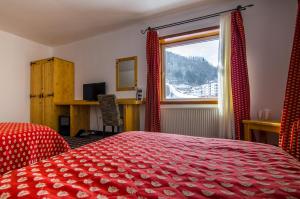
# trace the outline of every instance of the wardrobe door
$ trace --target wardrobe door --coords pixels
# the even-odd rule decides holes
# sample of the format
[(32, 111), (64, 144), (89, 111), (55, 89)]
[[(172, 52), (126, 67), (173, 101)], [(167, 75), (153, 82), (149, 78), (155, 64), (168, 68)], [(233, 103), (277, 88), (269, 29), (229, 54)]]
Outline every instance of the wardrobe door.
[(60, 58), (54, 58), (54, 91), (55, 95), (54, 98), (54, 102), (59, 102), (57, 103), (65, 102), (69, 102), (74, 100), (74, 64), (71, 62), (59, 59)]
[(45, 62), (43, 70), (43, 78), (44, 82), (43, 83), (43, 96), (44, 104), (43, 102), (44, 109), (43, 107), (44, 113), (43, 111), (44, 117), (44, 125), (48, 126), (56, 130), (57, 130), (57, 124), (58, 122), (56, 114), (57, 111), (53, 101), (54, 97), (54, 84), (53, 80), (54, 74), (53, 76), (54, 66), (53, 59), (49, 60), (50, 61)]
[(54, 96), (54, 92), (53, 87), (54, 89), (53, 80), (53, 69), (54, 69), (53, 65), (53, 61), (52, 59), (44, 63), (43, 70), (43, 91), (44, 97)]
[(44, 122), (43, 124), (55, 130), (58, 130), (58, 122), (57, 111), (57, 107), (58, 106), (54, 105), (53, 98), (53, 96), (47, 96), (49, 97), (44, 97)]
[(30, 96), (30, 119), (32, 123), (41, 124), (43, 124), (43, 100), (42, 96), (43, 80), (43, 74), (42, 76), (43, 71), (42, 64), (38, 62), (31, 64), (31, 69)]

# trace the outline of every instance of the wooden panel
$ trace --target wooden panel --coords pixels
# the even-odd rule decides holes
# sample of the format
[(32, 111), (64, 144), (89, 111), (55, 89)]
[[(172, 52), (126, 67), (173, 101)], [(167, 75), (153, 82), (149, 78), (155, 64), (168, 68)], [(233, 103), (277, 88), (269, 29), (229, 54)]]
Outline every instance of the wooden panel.
[[(72, 100), (74, 101), (59, 102), (55, 102), (56, 105), (99, 105), (99, 103), (98, 101), (94, 101), (78, 100)], [(143, 104), (145, 103), (145, 99), (141, 100), (143, 101), (137, 100), (134, 98), (119, 98), (121, 99), (117, 99), (117, 103), (120, 104), (129, 104), (136, 105)]]
[(43, 97), (52, 96), (54, 95), (54, 89), (53, 85), (54, 85), (53, 77), (54, 67), (53, 60), (49, 60), (43, 64)]
[(72, 100), (74, 101), (64, 102), (57, 102), (54, 104), (59, 105), (75, 105), (88, 106), (95, 105), (99, 105), (99, 102), (98, 101), (94, 101), (78, 100)]
[(168, 35), (164, 35), (166, 36), (159, 37), (159, 40), (163, 40), (171, 38), (171, 39), (174, 38), (182, 37), (182, 36), (184, 37), (189, 35), (198, 34), (200, 33), (214, 31), (220, 28), (219, 26), (212, 26), (214, 27), (210, 27), (198, 29), (193, 30), (179, 33)]
[(61, 115), (66, 116), (70, 116), (70, 106), (69, 105), (65, 105), (59, 106), (56, 105), (58, 114), (60, 114), (57, 116)]
[(271, 132), (279, 134), (280, 132), (280, 127), (270, 126), (266, 125), (252, 124), (248, 124), (252, 130), (256, 130), (263, 131)]
[(44, 112), (43, 113), (43, 124), (57, 131), (58, 131), (58, 109), (54, 104), (54, 74), (53, 76), (54, 70), (54, 61), (55, 60), (51, 59), (44, 63), (43, 70), (43, 101), (44, 99), (43, 108)]
[(266, 132), (270, 132), (279, 134), (280, 132), (280, 122), (278, 121), (272, 121), (254, 120), (243, 120), (244, 128), (244, 140), (248, 141), (252, 141), (252, 130), (256, 130)]
[(71, 62), (63, 60), (58, 58), (54, 58), (54, 102), (66, 102), (73, 101), (74, 99), (74, 64)]
[(137, 100), (134, 98), (119, 98), (118, 100), (117, 98), (117, 103), (120, 104), (129, 104), (136, 105), (143, 104), (145, 103), (145, 99), (141, 100)]
[(43, 112), (42, 108), (43, 104), (41, 96), (42, 92), (42, 87), (43, 83), (42, 78), (42, 64), (38, 63), (33, 63), (35, 64), (31, 64), (31, 70), (30, 77), (31, 75), (30, 84), (30, 121), (33, 123), (37, 124), (41, 124), (43, 123), (42, 119)]
[(70, 132), (70, 136), (75, 136), (79, 130), (89, 130), (90, 124), (90, 107), (88, 106), (83, 106), (71, 105), (70, 108), (70, 125), (71, 127)]
[(247, 124), (251, 124), (264, 125), (269, 126), (280, 127), (281, 123), (280, 125), (280, 121), (276, 121), (275, 119), (275, 121), (263, 120), (243, 120), (243, 123)]
[(218, 104), (218, 100), (204, 100), (198, 101), (200, 100), (195, 101), (197, 100), (190, 100), (192, 101), (188, 100), (187, 101), (181, 100), (173, 100), (167, 101), (169, 100), (163, 100), (165, 101), (160, 101), (160, 104)]
[(54, 105), (53, 101), (53, 97), (44, 97), (44, 118), (44, 125), (46, 125), (51, 128), (57, 131), (58, 131), (58, 113), (56, 105)]
[(30, 100), (30, 119), (31, 123), (38, 124), (43, 124), (43, 120), (42, 122), (43, 116), (43, 111), (42, 106), (43, 108), (43, 99), (38, 97), (32, 97)]
[(196, 33), (184, 36), (180, 36), (172, 38), (160, 39), (160, 44), (163, 45), (178, 43), (193, 40), (205, 38), (217, 36), (219, 35), (219, 30), (211, 30), (213, 31), (209, 31), (196, 34), (198, 33)]
[(128, 104), (123, 106), (124, 110), (124, 131), (136, 131), (140, 129), (140, 122), (139, 118), (140, 118), (139, 110), (139, 106), (138, 105), (134, 105)]
[(32, 97), (34, 97), (40, 95), (42, 91), (42, 64), (31, 64), (31, 70), (30, 79), (31, 77), (30, 84), (30, 93)]
[(244, 140), (247, 141), (252, 141), (252, 133), (251, 129), (250, 129), (248, 124), (244, 124)]

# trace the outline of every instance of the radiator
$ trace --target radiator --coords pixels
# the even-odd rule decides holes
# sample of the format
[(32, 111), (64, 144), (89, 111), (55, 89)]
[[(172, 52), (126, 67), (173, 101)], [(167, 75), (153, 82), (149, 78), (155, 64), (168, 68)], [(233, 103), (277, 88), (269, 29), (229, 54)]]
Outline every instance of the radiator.
[(218, 137), (218, 133), (219, 115), (218, 108), (214, 106), (215, 107), (161, 107), (161, 127), (163, 132), (177, 134), (194, 136), (203, 137)]

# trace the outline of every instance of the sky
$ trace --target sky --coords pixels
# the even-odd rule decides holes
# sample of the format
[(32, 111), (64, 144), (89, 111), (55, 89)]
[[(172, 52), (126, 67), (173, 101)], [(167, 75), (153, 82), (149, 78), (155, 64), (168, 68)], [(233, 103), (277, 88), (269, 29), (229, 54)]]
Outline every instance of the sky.
[(209, 40), (211, 41), (206, 41), (197, 43), (180, 45), (181, 46), (167, 47), (166, 50), (168, 51), (182, 56), (189, 57), (193, 57), (191, 56), (198, 57), (204, 57), (208, 62), (214, 66), (218, 67), (218, 54), (219, 44), (219, 40)]

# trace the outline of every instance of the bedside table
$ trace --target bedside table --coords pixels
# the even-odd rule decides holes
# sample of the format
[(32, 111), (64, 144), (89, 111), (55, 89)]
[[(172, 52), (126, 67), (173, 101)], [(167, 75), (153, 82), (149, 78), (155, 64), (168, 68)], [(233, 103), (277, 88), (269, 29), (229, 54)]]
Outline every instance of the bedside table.
[(252, 141), (252, 130), (264, 131), (264, 132), (280, 134), (280, 121), (275, 121), (257, 120), (243, 120), (244, 130), (244, 140), (247, 141)]

